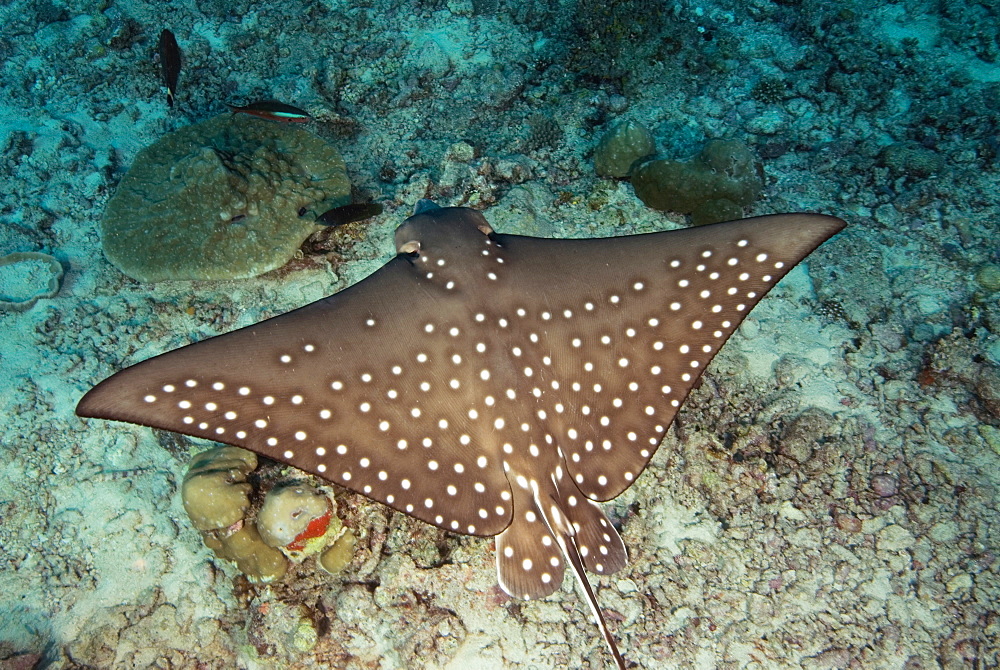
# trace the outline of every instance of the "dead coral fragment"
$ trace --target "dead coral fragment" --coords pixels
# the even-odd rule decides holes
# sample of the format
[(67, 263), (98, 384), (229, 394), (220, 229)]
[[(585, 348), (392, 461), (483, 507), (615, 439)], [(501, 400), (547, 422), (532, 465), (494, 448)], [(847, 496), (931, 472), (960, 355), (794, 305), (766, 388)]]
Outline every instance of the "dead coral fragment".
[(39, 299), (54, 297), (58, 291), (64, 272), (61, 263), (50, 255), (38, 252), (16, 252), (0, 258), (0, 311), (24, 311), (31, 308)]
[(319, 213), (350, 202), (350, 186), (342, 158), (331, 145), (300, 127), (271, 123), (243, 114), (225, 114), (165, 136), (155, 144), (141, 151), (110, 202), (100, 225), (105, 256), (126, 275), (141, 281), (249, 278), (285, 265), (315, 227), (314, 216), (299, 216), (300, 209)]

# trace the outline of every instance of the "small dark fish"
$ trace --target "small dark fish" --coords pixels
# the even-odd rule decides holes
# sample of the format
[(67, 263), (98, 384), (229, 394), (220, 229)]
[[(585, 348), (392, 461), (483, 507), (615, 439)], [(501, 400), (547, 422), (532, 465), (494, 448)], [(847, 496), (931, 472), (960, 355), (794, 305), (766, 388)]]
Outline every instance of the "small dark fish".
[(377, 216), (383, 212), (383, 206), (377, 203), (355, 203), (333, 208), (320, 215), (316, 220), (317, 224), (334, 227), (371, 218)]
[(181, 52), (174, 36), (170, 30), (164, 29), (161, 33), (159, 40), (159, 53), (163, 79), (167, 89), (167, 98), (168, 106), (173, 107), (175, 93), (177, 89), (178, 79), (182, 64)]
[(241, 107), (228, 105), (232, 113), (244, 113), (270, 120), (295, 123), (304, 123), (312, 120), (311, 115), (304, 110), (275, 100), (263, 100)]

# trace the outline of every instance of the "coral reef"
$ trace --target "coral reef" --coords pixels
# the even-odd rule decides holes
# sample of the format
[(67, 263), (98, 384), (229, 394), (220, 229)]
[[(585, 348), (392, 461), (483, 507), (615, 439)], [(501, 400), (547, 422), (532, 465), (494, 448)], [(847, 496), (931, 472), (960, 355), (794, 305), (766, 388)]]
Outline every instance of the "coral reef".
[[(685, 667), (964, 669), (1000, 667), (1000, 524), (1000, 424), (995, 383), (1000, 356), (1000, 306), (989, 266), (997, 265), (1000, 52), (995, 3), (687, 2), (500, 3), (495, 0), (335, 3), (170, 2), (170, 25), (186, 58), (176, 107), (168, 110), (153, 53), (165, 13), (157, 3), (14, 0), (5, 15), (0, 252), (43, 251), (56, 254), (67, 272), (56, 298), (19, 313), (0, 312), (0, 408), (5, 424), (0, 446), (0, 659), (55, 668), (527, 668), (597, 667), (601, 649), (569, 589), (527, 603), (500, 594), (488, 541), (443, 533), (359, 496), (337, 494), (338, 515), (358, 536), (350, 567), (340, 579), (321, 573), (325, 549), (266, 586), (252, 584), (223, 559), (215, 559), (188, 525), (178, 495), (190, 444), (146, 429), (76, 420), (71, 409), (85, 387), (125, 363), (299, 306), (364, 277), (383, 261), (396, 225), (422, 196), (489, 210), (503, 233), (589, 237), (660, 230), (678, 220), (642, 205), (629, 183), (596, 177), (592, 156), (599, 136), (626, 117), (652, 129), (665, 158), (694, 156), (708, 138), (740, 138), (766, 162), (769, 188), (754, 212), (821, 211), (847, 218), (849, 228), (783, 284), (717, 356), (634, 490), (604, 506), (634, 552), (626, 570), (599, 585), (598, 596), (631, 663), (640, 668)], [(136, 285), (104, 259), (95, 226), (138, 152), (170, 131), (217, 114), (224, 103), (270, 97), (301, 105), (317, 119), (307, 128), (337, 145), (358, 185), (387, 211), (360, 235), (330, 243), (331, 267), (296, 264), (246, 282)], [(269, 463), (251, 474), (249, 520), (270, 484), (290, 479), (321, 483)], [(531, 118), (541, 113), (559, 123), (563, 138), (528, 155)]]
[(735, 140), (712, 140), (705, 145), (699, 155), (689, 162), (683, 162), (665, 159), (656, 159), (639, 164), (632, 169), (631, 181), (638, 197), (649, 207), (691, 215), (700, 209), (699, 223), (710, 223), (739, 217), (730, 216), (736, 209), (748, 206), (759, 196), (763, 188), (762, 169), (747, 145)]
[(299, 127), (267, 121), (243, 114), (224, 114), (167, 135), (140, 153), (109, 203), (100, 225), (105, 256), (126, 275), (141, 281), (247, 278), (255, 276), (284, 265), (315, 228), (314, 221), (319, 214), (350, 202), (350, 186), (343, 161), (336, 149), (315, 135)]
[(38, 252), (15, 252), (0, 258), (0, 311), (23, 311), (29, 309), (40, 299), (54, 297), (58, 292), (64, 272), (61, 263), (51, 255)]
[(601, 177), (627, 177), (635, 161), (655, 153), (655, 144), (652, 134), (646, 127), (631, 120), (617, 124), (602, 137), (594, 153), (595, 172)]

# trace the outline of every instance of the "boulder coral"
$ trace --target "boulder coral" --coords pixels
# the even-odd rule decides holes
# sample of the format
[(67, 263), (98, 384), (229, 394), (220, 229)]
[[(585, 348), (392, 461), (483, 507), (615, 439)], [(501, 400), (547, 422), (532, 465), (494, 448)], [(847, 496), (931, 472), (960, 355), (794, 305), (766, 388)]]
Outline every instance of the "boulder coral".
[(237, 447), (221, 446), (202, 453), (195, 457), (182, 485), (182, 501), (193, 525), (201, 532), (204, 543), (221, 558), (235, 562), (237, 566), (251, 581), (266, 583), (282, 578), (287, 568), (287, 561), (282, 553), (264, 543), (254, 523), (245, 518), (249, 515), (252, 486), (246, 481), (247, 475), (257, 467), (257, 459), (254, 453)]
[(710, 140), (696, 157), (686, 162), (655, 157), (655, 140), (647, 128), (633, 121), (624, 121), (613, 126), (601, 139), (594, 153), (595, 172), (602, 177), (625, 177), (630, 179), (637, 196), (649, 207), (690, 215), (694, 226), (737, 219), (743, 217), (743, 210), (759, 197), (764, 185), (762, 167), (746, 144), (736, 140)]
[[(195, 456), (182, 485), (183, 504), (195, 528), (201, 532), (204, 543), (219, 557), (233, 562), (254, 583), (269, 583), (284, 577), (290, 560), (297, 564), (316, 554), (318, 567), (331, 575), (342, 569), (351, 561), (356, 539), (336, 515), (337, 508), (332, 490), (293, 480), (277, 483), (263, 496), (248, 479), (257, 466), (257, 456), (252, 452), (233, 446), (219, 446)], [(258, 475), (252, 481), (261, 482)]]
[(655, 153), (655, 143), (652, 134), (645, 126), (630, 120), (616, 125), (603, 136), (595, 150), (594, 157), (595, 170), (598, 175), (604, 177), (627, 177), (635, 161)]
[[(701, 208), (706, 215), (700, 216), (696, 223), (708, 223), (740, 217), (733, 215), (741, 208), (751, 204), (759, 197), (764, 185), (761, 167), (748, 147), (737, 140), (712, 140), (705, 145), (699, 155), (689, 162), (659, 159), (649, 161), (633, 167), (630, 179), (638, 197), (649, 207), (693, 215)], [(713, 216), (707, 212), (720, 213)]]
[(231, 534), (209, 534), (204, 537), (205, 544), (221, 558), (234, 562), (239, 570), (252, 582), (261, 583), (270, 583), (284, 576), (288, 566), (287, 560), (281, 552), (267, 545), (262, 541), (255, 525), (249, 522), (244, 522)]
[(345, 527), (335, 541), (321, 555), (318, 562), (320, 567), (329, 574), (336, 574), (343, 570), (352, 560), (357, 542), (357, 538), (351, 530)]
[(183, 504), (194, 527), (200, 531), (208, 531), (231, 527), (245, 517), (250, 505), (249, 496), (253, 488), (246, 482), (247, 474), (257, 467), (257, 456), (252, 452), (237, 447), (221, 446), (196, 455), (183, 481), (181, 493)]
[(268, 121), (243, 114), (224, 114), (167, 135), (140, 152), (108, 205), (100, 225), (104, 252), (109, 261), (130, 277), (142, 281), (228, 279), (253, 277), (284, 265), (316, 227), (316, 215), (350, 202), (350, 185), (343, 160), (334, 147), (302, 127)]
[(257, 515), (258, 528), (265, 543), (278, 549), (290, 559), (297, 562), (324, 549), (341, 535), (344, 526), (335, 514), (336, 506), (333, 496), (306, 484), (292, 482), (277, 485), (268, 492)]

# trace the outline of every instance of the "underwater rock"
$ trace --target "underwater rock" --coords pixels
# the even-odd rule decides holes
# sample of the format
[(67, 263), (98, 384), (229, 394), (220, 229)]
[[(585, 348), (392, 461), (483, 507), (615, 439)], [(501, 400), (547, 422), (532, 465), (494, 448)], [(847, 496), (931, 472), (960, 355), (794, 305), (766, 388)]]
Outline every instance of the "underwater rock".
[(831, 414), (820, 408), (811, 407), (805, 410), (797, 416), (788, 420), (782, 432), (779, 442), (778, 453), (800, 465), (805, 464), (813, 456), (814, 450), (820, 446), (824, 437), (832, 433), (836, 425), (836, 420)]
[(982, 420), (995, 424), (1000, 417), (1000, 365), (992, 362), (984, 353), (984, 342), (976, 338), (970, 338), (961, 328), (955, 328), (949, 335), (937, 341), (930, 350), (930, 357), (926, 373), (928, 382), (941, 384), (947, 386), (964, 388), (971, 396), (973, 410), (979, 412)]
[(874, 493), (878, 496), (884, 498), (894, 496), (898, 491), (898, 480), (890, 474), (875, 474), (871, 480), (871, 486)]
[(645, 126), (629, 120), (615, 126), (602, 137), (594, 153), (595, 172), (603, 177), (627, 177), (635, 160), (655, 154), (655, 144), (652, 134)]
[(24, 311), (31, 308), (39, 299), (53, 297), (57, 294), (64, 272), (60, 262), (48, 254), (37, 252), (15, 252), (0, 258), (0, 311)]
[(835, 523), (840, 530), (850, 533), (858, 533), (862, 531), (863, 525), (861, 520), (854, 515), (841, 513), (836, 513), (834, 517)]
[[(729, 201), (735, 207), (742, 208), (752, 204), (763, 190), (762, 169), (753, 154), (744, 143), (734, 140), (713, 140), (708, 142), (697, 157), (688, 163), (666, 159), (655, 159), (639, 164), (632, 169), (631, 181), (637, 195), (646, 205), (655, 209), (673, 211), (685, 214), (692, 214), (713, 201)], [(712, 206), (719, 215), (729, 218), (734, 207), (717, 202)], [(707, 215), (706, 210), (699, 217), (699, 223), (715, 223)]]
[(316, 215), (350, 202), (350, 186), (343, 160), (334, 147), (301, 127), (259, 119), (245, 114), (224, 114), (167, 135), (140, 152), (109, 203), (100, 225), (104, 251), (109, 261), (130, 277), (142, 281), (228, 279), (253, 277), (284, 265), (314, 230)]
[(250, 505), (249, 497), (252, 487), (246, 481), (247, 474), (257, 467), (257, 458), (254, 453), (237, 447), (223, 446), (206, 451), (195, 457), (182, 485), (182, 501), (194, 527), (200, 531), (205, 531), (231, 527), (244, 518)]
[[(265, 589), (251, 605), (253, 614), (248, 618), (246, 629), (246, 641), (256, 649), (263, 664), (256, 667), (285, 668), (321, 668), (346, 667), (342, 665), (305, 659), (300, 656), (311, 651), (319, 644), (321, 634), (319, 629), (324, 616), (313, 608), (306, 605), (278, 597)], [(277, 659), (287, 659), (293, 663), (276, 662)]]

